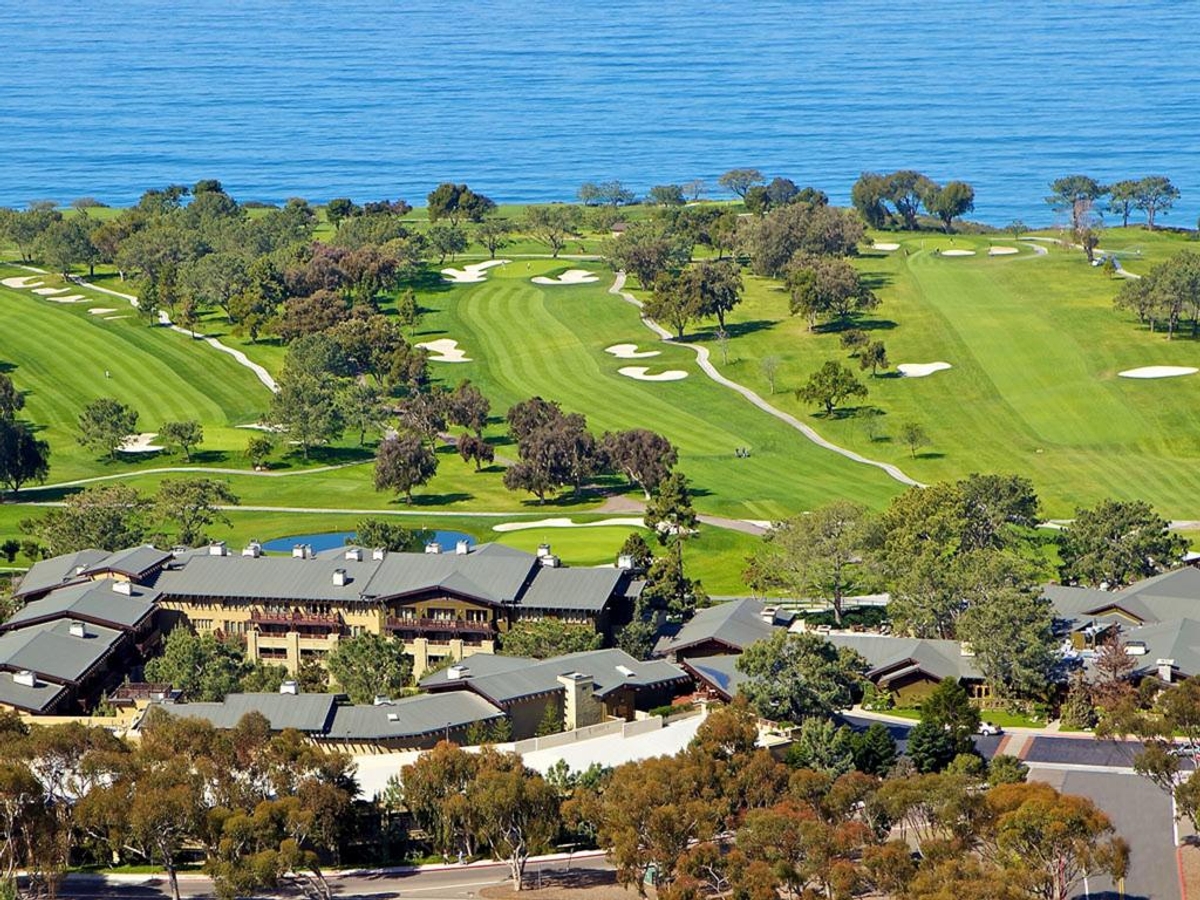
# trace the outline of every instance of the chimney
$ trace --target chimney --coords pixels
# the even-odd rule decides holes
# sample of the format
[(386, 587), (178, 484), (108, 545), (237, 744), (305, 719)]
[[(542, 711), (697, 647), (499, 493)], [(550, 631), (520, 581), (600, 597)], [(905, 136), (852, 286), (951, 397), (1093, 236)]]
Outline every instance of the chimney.
[(81, 638), (86, 638), (89, 636), (84, 622), (76, 620), (72, 620), (69, 625), (69, 632), (72, 637)]
[(539, 558), (549, 556), (551, 548), (549, 544), (540, 544), (536, 551), (536, 556)]
[(470, 542), (464, 539), (461, 539), (456, 542), (455, 549), (455, 553), (458, 555), (467, 555), (470, 551)]
[(1156, 659), (1158, 679), (1165, 683), (1171, 683), (1173, 679), (1173, 671), (1175, 664), (1175, 659)]
[(557, 676), (557, 680), (564, 689), (563, 710), (563, 724), (565, 730), (569, 731), (602, 722), (604, 717), (602, 704), (594, 697), (594, 678), (590, 675), (574, 672)]
[(375, 695), (373, 699), (373, 706), (379, 707), (380, 706), (391, 706), (393, 701), (389, 697), (382, 695)]
[(221, 541), (213, 541), (208, 548), (208, 554), (211, 556), (220, 556), (222, 557), (227, 555), (227, 547), (225, 542)]
[(292, 557), (300, 559), (306, 558), (306, 546), (302, 544), (295, 544), (292, 549)]
[(131, 582), (127, 581), (114, 581), (112, 584), (112, 590), (113, 592), (127, 596), (132, 596), (133, 592), (133, 586)]
[(38, 687), (38, 683), (37, 676), (31, 670), (22, 670), (13, 674), (13, 679), (14, 683), (30, 688), (34, 688)]
[(262, 547), (260, 543), (256, 541), (252, 541), (242, 550), (242, 557), (259, 558), (262, 553)]
[(344, 558), (349, 561), (361, 562), (363, 559), (363, 552), (361, 548), (351, 547), (346, 550), (345, 553)]
[(634, 569), (634, 561), (632, 555), (628, 554), (620, 554), (617, 559), (617, 568), (628, 571)]
[(279, 694), (284, 695), (299, 695), (299, 686), (297, 681), (293, 680), (284, 680), (279, 687)]
[(372, 549), (372, 559), (375, 561), (380, 561), (385, 559), (387, 551), (382, 547), (377, 547)]
[(542, 567), (552, 568), (556, 568), (561, 565), (561, 561), (559, 557), (551, 554), (546, 554), (538, 556)]
[(343, 587), (347, 585), (350, 581), (344, 568), (339, 568), (334, 570), (332, 577), (333, 586)]
[(425, 554), (439, 554), (443, 551), (440, 543), (436, 541), (432, 541), (425, 545)]
[(471, 670), (467, 666), (459, 664), (460, 665), (452, 665), (446, 670), (447, 674), (447, 680), (460, 680), (469, 676)]

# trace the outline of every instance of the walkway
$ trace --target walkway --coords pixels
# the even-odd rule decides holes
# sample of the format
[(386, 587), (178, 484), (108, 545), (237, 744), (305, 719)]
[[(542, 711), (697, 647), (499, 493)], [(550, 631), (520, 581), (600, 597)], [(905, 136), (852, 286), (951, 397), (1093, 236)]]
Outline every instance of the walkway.
[[(669, 332), (647, 316), (642, 314), (642, 322), (662, 339), (693, 350), (696, 354), (699, 367), (711, 380), (740, 394), (761, 410), (775, 417), (796, 430), (813, 443), (852, 461), (881, 469), (896, 481), (909, 486), (924, 487), (924, 484), (910, 477), (895, 465), (871, 459), (832, 443), (821, 436), (813, 429), (793, 416), (776, 408), (752, 390), (721, 375), (711, 362), (708, 348), (692, 344), (679, 344)], [(641, 310), (643, 305), (631, 294), (623, 290), (626, 280), (625, 272), (618, 272), (609, 293), (618, 296)]]
[[(201, 340), (218, 351), (228, 354), (240, 365), (250, 370), (264, 386), (274, 393), (278, 393), (278, 384), (265, 368), (249, 359), (242, 351), (224, 344), (217, 339), (200, 335), (172, 323), (166, 311), (158, 310), (158, 318), (160, 324), (193, 339)], [(70, 281), (80, 286), (127, 301), (135, 308), (140, 308), (139, 300), (135, 295), (124, 293), (94, 284), (79, 276), (69, 276)], [(8, 262), (4, 264), (42, 275), (51, 275), (45, 270), (24, 264)]]

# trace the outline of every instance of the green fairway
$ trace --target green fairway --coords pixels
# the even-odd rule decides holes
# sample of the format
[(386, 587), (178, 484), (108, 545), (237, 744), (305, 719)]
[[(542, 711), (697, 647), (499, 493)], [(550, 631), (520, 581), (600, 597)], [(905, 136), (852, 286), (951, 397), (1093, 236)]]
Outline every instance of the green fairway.
[[(802, 321), (787, 317), (787, 296), (776, 283), (749, 278), (746, 302), (734, 312), (731, 331), (754, 322), (756, 329), (731, 341), (729, 375), (767, 392), (759, 365), (765, 355), (781, 357), (777, 403), (811, 422), (824, 436), (867, 455), (893, 462), (924, 482), (956, 477), (975, 471), (1017, 472), (1033, 478), (1050, 516), (1063, 517), (1106, 496), (1146, 499), (1172, 518), (1194, 518), (1200, 487), (1200, 437), (1196, 409), (1200, 396), (1200, 377), (1136, 381), (1117, 377), (1120, 370), (1148, 365), (1198, 365), (1200, 350), (1192, 340), (1151, 335), (1111, 305), (1120, 283), (1089, 266), (1081, 253), (1050, 245), (1044, 256), (1003, 236), (951, 238), (904, 235), (900, 251), (868, 253), (860, 262), (884, 302), (867, 323), (872, 339), (884, 340), (892, 364), (946, 361), (954, 367), (924, 378), (864, 377), (871, 392), (866, 404), (882, 411), (882, 439), (871, 440), (860, 415), (824, 419), (797, 402), (791, 392), (826, 359), (838, 359), (857, 369), (832, 332), (808, 333)], [(1164, 257), (1184, 242), (1138, 232), (1115, 236), (1113, 248), (1139, 243), (1149, 256)], [(899, 440), (899, 424), (908, 421), (920, 423), (931, 439), (914, 460)], [(987, 256), (990, 244), (1021, 247), (1017, 256)], [(945, 250), (976, 249), (975, 257), (947, 257)]]

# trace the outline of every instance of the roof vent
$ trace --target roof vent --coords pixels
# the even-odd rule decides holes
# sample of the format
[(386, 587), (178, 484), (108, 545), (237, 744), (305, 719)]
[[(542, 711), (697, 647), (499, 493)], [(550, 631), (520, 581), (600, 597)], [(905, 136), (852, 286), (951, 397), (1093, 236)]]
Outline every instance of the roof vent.
[(536, 556), (540, 558), (549, 556), (551, 549), (550, 544), (543, 543), (539, 545), (536, 551)]
[(470, 675), (470, 668), (464, 665), (451, 665), (446, 671), (447, 680), (460, 680)]
[(350, 580), (345, 569), (343, 568), (339, 568), (334, 570), (332, 577), (333, 586), (343, 587), (347, 585)]
[(127, 596), (132, 596), (133, 592), (133, 586), (131, 582), (127, 581), (114, 581), (112, 584), (112, 590), (113, 592)]
[(386, 548), (380, 547), (372, 548), (372, 559), (376, 561), (383, 560), (386, 556)]
[(630, 554), (620, 554), (617, 558), (617, 568), (624, 570), (632, 570), (634, 567), (634, 557)]
[(1141, 641), (1128, 641), (1125, 645), (1125, 651), (1127, 655), (1142, 656), (1147, 654), (1148, 648), (1145, 642)]
[(433, 541), (426, 544), (424, 552), (428, 554), (440, 554), (442, 550), (441, 544), (436, 541)]
[(392, 722), (399, 722), (399, 715), (390, 711), (387, 715), (387, 721)]
[(228, 553), (226, 543), (222, 541), (213, 541), (208, 548), (208, 554), (211, 556), (226, 556)]
[(346, 550), (345, 553), (344, 558), (349, 561), (361, 562), (363, 559), (363, 552), (361, 548), (351, 547)]
[(300, 693), (298, 682), (294, 680), (285, 680), (280, 685), (279, 690), (279, 694), (284, 695), (297, 695)]
[(14, 683), (31, 688), (36, 688), (38, 684), (37, 676), (31, 670), (21, 670), (13, 674), (13, 679)]
[(466, 555), (470, 553), (470, 541), (463, 539), (456, 541), (455, 550), (456, 555)]
[(373, 706), (388, 706), (392, 705), (393, 700), (389, 697), (384, 695), (375, 695), (373, 699)]
[(251, 541), (242, 551), (242, 557), (259, 558), (262, 553), (262, 547), (260, 543), (256, 541)]
[(615, 670), (627, 678), (631, 678), (636, 676), (636, 673), (628, 667), (623, 665), (617, 665)]
[(74, 568), (74, 574), (79, 575), (83, 574), (87, 567), (83, 565), (76, 565)]
[(72, 620), (69, 625), (69, 632), (72, 637), (81, 638), (85, 638), (89, 637), (85, 623), (77, 620)]
[(556, 568), (561, 566), (561, 561), (559, 557), (555, 555), (548, 554), (539, 556), (541, 566), (551, 568)]
[(292, 551), (293, 558), (308, 559), (313, 558), (313, 555), (311, 545), (307, 544), (298, 544), (293, 546)]

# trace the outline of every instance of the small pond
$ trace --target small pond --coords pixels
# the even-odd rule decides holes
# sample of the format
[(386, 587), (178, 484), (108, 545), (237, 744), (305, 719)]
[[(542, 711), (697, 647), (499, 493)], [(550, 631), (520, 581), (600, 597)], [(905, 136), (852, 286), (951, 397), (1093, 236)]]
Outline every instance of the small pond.
[[(315, 552), (329, 551), (343, 546), (355, 539), (355, 531), (344, 531), (286, 536), (263, 542), (262, 547), (265, 552), (290, 553), (295, 545), (309, 544)], [(465, 540), (473, 547), (477, 542), (472, 535), (460, 531), (444, 530), (437, 530), (424, 533), (430, 535), (429, 539), (438, 542), (444, 549), (452, 551), (459, 540)]]

